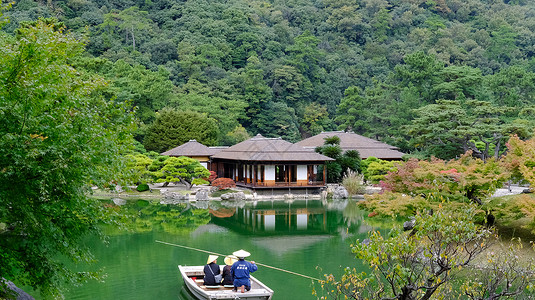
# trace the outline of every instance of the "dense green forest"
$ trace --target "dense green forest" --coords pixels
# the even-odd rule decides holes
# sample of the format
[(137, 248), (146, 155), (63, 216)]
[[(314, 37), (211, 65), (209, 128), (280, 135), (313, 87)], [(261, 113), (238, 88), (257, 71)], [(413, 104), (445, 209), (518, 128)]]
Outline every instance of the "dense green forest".
[(505, 148), (504, 143), (512, 133), (524, 138), (531, 137), (535, 112), (535, 2), (524, 0), (189, 0), (84, 0), (42, 1), (18, 0), (5, 14), (11, 22), (2, 29), (13, 34), (23, 21), (55, 17), (87, 42), (86, 55), (71, 62), (78, 69), (98, 73), (110, 82), (105, 93), (118, 101), (131, 100), (136, 107), (140, 124), (136, 138), (148, 150), (157, 150), (150, 137), (151, 127), (164, 110), (200, 112), (218, 133), (204, 143), (210, 145), (228, 145), (259, 133), (267, 137), (280, 137), (293, 142), (326, 130), (348, 130), (398, 146), (404, 152), (422, 156), (454, 157), (470, 149), (481, 158), (501, 155)]

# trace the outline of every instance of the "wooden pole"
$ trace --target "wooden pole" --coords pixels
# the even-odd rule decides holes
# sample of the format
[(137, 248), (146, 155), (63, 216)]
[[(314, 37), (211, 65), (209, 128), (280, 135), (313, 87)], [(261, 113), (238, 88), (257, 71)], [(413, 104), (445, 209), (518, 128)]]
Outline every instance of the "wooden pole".
[[(200, 249), (186, 246), (182, 245), (165, 242), (163, 241), (155, 240), (156, 243), (187, 249), (205, 253), (210, 254), (221, 256), (227, 256), (227, 255), (210, 251)], [(284, 272), (295, 275), (314, 280), (319, 281), (323, 281), (320, 279), (316, 278), (306, 275), (287, 270), (267, 265), (261, 263), (255, 262), (255, 264), (265, 267)]]

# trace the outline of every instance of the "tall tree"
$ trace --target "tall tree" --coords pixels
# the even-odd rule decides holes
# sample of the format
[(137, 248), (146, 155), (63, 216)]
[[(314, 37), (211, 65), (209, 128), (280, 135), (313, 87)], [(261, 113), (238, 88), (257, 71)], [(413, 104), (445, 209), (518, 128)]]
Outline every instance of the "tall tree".
[(160, 153), (178, 146), (190, 140), (194, 139), (203, 144), (208, 146), (215, 145), (217, 141), (218, 129), (216, 122), (212, 119), (203, 114), (195, 112), (189, 111), (182, 112), (175, 109), (166, 108), (161, 111), (154, 122), (149, 128), (144, 140), (144, 146), (149, 151), (156, 151)]
[(443, 63), (437, 60), (435, 56), (426, 54), (422, 51), (418, 51), (407, 55), (403, 58), (405, 64), (400, 64), (395, 67), (395, 79), (400, 82), (400, 87), (405, 89), (414, 87), (413, 91), (420, 105), (431, 103), (434, 99), (433, 92), (433, 88), (437, 81), (438, 80), (437, 75), (443, 68)]
[(128, 63), (126, 60), (120, 59), (114, 62), (107, 59), (86, 57), (82, 57), (74, 62), (75, 67), (102, 75), (108, 82), (108, 93), (115, 96), (118, 101), (132, 101), (132, 104), (137, 107), (137, 117), (146, 124), (150, 124), (155, 118), (155, 111), (160, 110), (171, 102), (174, 98), (174, 86), (169, 78), (169, 73), (165, 68), (161, 67), (154, 71), (148, 69), (142, 65)]
[(247, 104), (246, 113), (247, 118), (244, 121), (244, 126), (248, 128), (253, 132), (259, 132), (260, 130), (258, 123), (258, 117), (262, 109), (272, 97), (272, 91), (265, 82), (263, 72), (261, 68), (262, 64), (258, 57), (253, 55), (247, 59), (247, 66), (241, 70), (240, 74), (236, 75), (233, 80), (234, 84), (235, 93), (241, 96)]
[(121, 11), (114, 11), (104, 16), (104, 21), (100, 26), (104, 29), (109, 31), (118, 28), (124, 33), (125, 43), (130, 44), (131, 42), (132, 51), (136, 51), (136, 47), (139, 43), (139, 34), (149, 32), (153, 24), (151, 20), (147, 18), (148, 13), (145, 11), (141, 11), (137, 6), (133, 6)]
[(193, 111), (205, 114), (209, 117), (217, 121), (221, 136), (231, 131), (239, 125), (241, 120), (246, 118), (246, 111), (247, 103), (239, 97), (234, 97), (230, 92), (230, 86), (226, 79), (212, 85), (208, 85), (196, 80), (189, 80), (180, 90), (176, 100), (171, 105), (183, 111), (186, 110)]
[(318, 63), (321, 58), (324, 54), (318, 49), (319, 39), (312, 35), (309, 31), (305, 31), (304, 33), (294, 39), (294, 44), (288, 47), (287, 47), (286, 51), (290, 53), (290, 64), (296, 67), (302, 74), (306, 76), (311, 80), (317, 73)]
[(363, 97), (360, 88), (353, 86), (346, 89), (343, 98), (338, 106), (337, 112), (337, 116), (335, 120), (339, 125), (340, 129), (352, 131), (359, 133), (363, 133), (367, 131), (372, 124), (369, 123), (371, 117), (370, 115), (369, 104), (366, 98)]
[(473, 100), (464, 102), (445, 100), (441, 100), (434, 104), (427, 105), (416, 110), (418, 117), (413, 120), (411, 125), (407, 126), (409, 135), (413, 137), (412, 142), (415, 146), (425, 149), (431, 154), (443, 158), (451, 158), (472, 149), (474, 155), (485, 160), (493, 155), (496, 159), (503, 154), (505, 141), (510, 134), (522, 133), (526, 131), (524, 127), (529, 126), (529, 122), (506, 122), (504, 116), (512, 110), (507, 107), (494, 106), (490, 102)]
[[(79, 71), (70, 66), (71, 59), (83, 53), (83, 44), (71, 34), (65, 34), (63, 24), (48, 20), (26, 24), (17, 31), (16, 38), (0, 32), (0, 130), (0, 273), (2, 277), (39, 290), (44, 297), (60, 296), (60, 283), (66, 280), (73, 283), (83, 281), (96, 275), (91, 272), (78, 272), (68, 269), (64, 264), (66, 258), (76, 262), (91, 261), (90, 251), (79, 242), (87, 233), (98, 232), (97, 223), (104, 213), (103, 208), (87, 196), (88, 184), (105, 184), (111, 181), (120, 167), (122, 161), (119, 156), (124, 150), (132, 120), (121, 105), (114, 104), (101, 96), (100, 92), (105, 83), (102, 79)], [(3, 289), (4, 281), (0, 281), (0, 299)]]
[(321, 133), (319, 132), (327, 131), (332, 123), (328, 116), (327, 108), (315, 102), (313, 102), (309, 104), (304, 108), (303, 118), (302, 116), (301, 121), (301, 128), (302, 136), (308, 137)]
[(483, 78), (480, 69), (463, 66), (450, 66), (440, 70), (438, 73), (438, 78), (437, 83), (433, 86), (434, 96), (435, 99), (449, 99), (453, 100), (474, 99), (480, 99)]
[(261, 114), (259, 114), (257, 122), (259, 130), (259, 133), (267, 137), (280, 137), (291, 142), (297, 142), (300, 138), (295, 110), (282, 102), (268, 102), (264, 107)]
[(535, 73), (526, 71), (525, 69), (518, 66), (512, 66), (490, 76), (486, 79), (488, 87), (491, 92), (491, 101), (497, 105), (516, 107), (535, 104)]

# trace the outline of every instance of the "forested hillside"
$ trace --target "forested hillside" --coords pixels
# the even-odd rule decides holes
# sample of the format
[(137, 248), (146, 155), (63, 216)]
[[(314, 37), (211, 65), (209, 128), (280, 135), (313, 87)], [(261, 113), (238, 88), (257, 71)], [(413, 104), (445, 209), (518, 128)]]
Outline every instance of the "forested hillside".
[(87, 0), (42, 1), (18, 0), (6, 14), (11, 22), (2, 29), (13, 33), (21, 22), (43, 17), (54, 17), (65, 23), (68, 29), (87, 37), (87, 55), (72, 62), (78, 68), (96, 72), (110, 81), (106, 93), (120, 101), (131, 100), (137, 108), (141, 124), (137, 138), (149, 150), (157, 149), (146, 136), (162, 108), (201, 112), (217, 122), (217, 138), (206, 143), (213, 145), (232, 144), (244, 137), (244, 128), (249, 135), (261, 134), (267, 137), (280, 137), (293, 142), (325, 130), (350, 130), (398, 146), (405, 152), (426, 156), (453, 157), (469, 149), (481, 157), (500, 155), (509, 134), (517, 133), (522, 139), (531, 135), (535, 114), (535, 3), (527, 0), (235, 0), (115, 0)]

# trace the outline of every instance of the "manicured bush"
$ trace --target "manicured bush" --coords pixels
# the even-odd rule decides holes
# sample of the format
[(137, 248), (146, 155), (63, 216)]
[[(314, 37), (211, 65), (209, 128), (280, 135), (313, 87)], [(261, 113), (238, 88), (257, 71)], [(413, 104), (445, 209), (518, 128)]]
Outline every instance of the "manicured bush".
[(211, 183), (217, 178), (217, 176), (216, 172), (212, 171), (210, 171), (210, 175), (206, 180)]
[(363, 160), (361, 165), (363, 174), (365, 180), (374, 184), (378, 184), (382, 180), (385, 178), (386, 174), (390, 171), (395, 171), (396, 169), (394, 162), (390, 161), (383, 160), (373, 157), (368, 157), (367, 159)]
[(232, 179), (228, 178), (217, 178), (210, 184), (215, 187), (219, 190), (223, 190), (232, 188), (236, 187), (236, 184)]
[(150, 190), (150, 188), (148, 184), (142, 184), (138, 185), (136, 189), (138, 192), (142, 192)]

